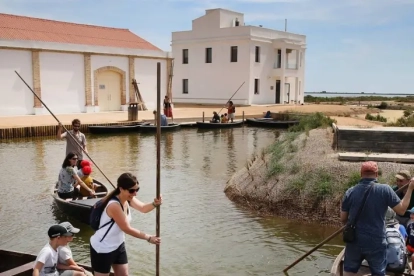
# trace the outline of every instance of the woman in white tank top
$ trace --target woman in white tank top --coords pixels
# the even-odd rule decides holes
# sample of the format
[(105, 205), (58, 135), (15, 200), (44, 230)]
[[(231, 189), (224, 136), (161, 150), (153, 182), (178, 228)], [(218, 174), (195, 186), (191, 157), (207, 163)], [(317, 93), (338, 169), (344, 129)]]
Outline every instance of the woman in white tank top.
[(145, 240), (153, 244), (160, 244), (161, 241), (159, 237), (148, 235), (130, 226), (131, 216), (130, 207), (144, 213), (152, 211), (162, 203), (162, 196), (151, 203), (146, 204), (138, 200), (135, 196), (139, 189), (139, 184), (136, 177), (129, 173), (124, 173), (117, 179), (117, 188), (104, 198), (107, 203), (100, 219), (100, 227), (90, 239), (90, 247), (91, 263), (95, 276), (104, 276), (109, 275), (111, 267), (113, 268), (115, 275), (123, 276), (128, 274), (128, 261), (125, 246), (125, 233), (137, 238)]

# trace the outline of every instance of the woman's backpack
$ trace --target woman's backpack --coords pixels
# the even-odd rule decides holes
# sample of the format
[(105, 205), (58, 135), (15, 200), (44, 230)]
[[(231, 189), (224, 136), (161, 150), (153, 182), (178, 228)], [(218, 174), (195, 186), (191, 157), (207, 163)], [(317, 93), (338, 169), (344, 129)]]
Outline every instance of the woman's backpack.
[(405, 242), (399, 230), (393, 227), (387, 227), (386, 230), (387, 255), (387, 271), (399, 273), (404, 273), (407, 263), (407, 255)]

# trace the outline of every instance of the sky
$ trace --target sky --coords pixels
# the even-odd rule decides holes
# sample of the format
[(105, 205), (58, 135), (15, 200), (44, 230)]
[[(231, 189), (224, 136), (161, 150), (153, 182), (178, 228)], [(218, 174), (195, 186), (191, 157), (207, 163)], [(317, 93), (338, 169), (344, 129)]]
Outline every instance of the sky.
[(305, 92), (322, 91), (347, 92), (404, 93), (414, 94), (413, 82), (414, 78), (414, 0), (225, 0), (71, 0), (0, 0), (0, 13), (6, 13), (103, 26), (126, 28), (166, 51), (170, 51), (171, 32), (190, 30), (192, 20), (205, 14), (205, 9), (222, 8), (244, 13), (246, 25), (260, 25), (270, 29), (284, 30), (284, 22), (287, 18), (287, 32), (307, 35), (305, 83)]

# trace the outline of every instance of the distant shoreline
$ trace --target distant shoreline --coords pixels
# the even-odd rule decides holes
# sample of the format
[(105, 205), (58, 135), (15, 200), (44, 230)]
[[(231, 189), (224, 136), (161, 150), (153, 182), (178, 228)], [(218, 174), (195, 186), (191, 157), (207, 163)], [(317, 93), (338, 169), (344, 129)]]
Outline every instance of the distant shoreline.
[(407, 96), (414, 96), (414, 94), (393, 94), (375, 93), (371, 93), (345, 92), (304, 92), (305, 96), (306, 94), (311, 95), (311, 94), (324, 95), (358, 95), (363, 96), (367, 95), (372, 96), (372, 95), (379, 96), (387, 97)]

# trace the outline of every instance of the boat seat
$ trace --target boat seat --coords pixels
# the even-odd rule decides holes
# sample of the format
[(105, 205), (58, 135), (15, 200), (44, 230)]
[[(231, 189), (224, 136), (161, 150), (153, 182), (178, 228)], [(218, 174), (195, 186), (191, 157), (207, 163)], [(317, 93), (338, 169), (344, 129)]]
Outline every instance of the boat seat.
[(33, 267), (35, 263), (35, 261), (31, 261), (33, 262), (30, 262), (20, 266), (14, 268), (1, 273), (0, 272), (0, 276), (5, 276), (18, 275), (18, 274), (32, 270)]
[[(105, 195), (107, 194), (107, 192), (99, 192), (94, 194), (96, 195), (94, 196)], [(83, 198), (74, 199), (76, 200), (85, 200), (89, 198), (87, 197), (81, 197)], [(65, 201), (70, 201), (74, 200), (72, 198), (69, 198), (65, 199)]]

